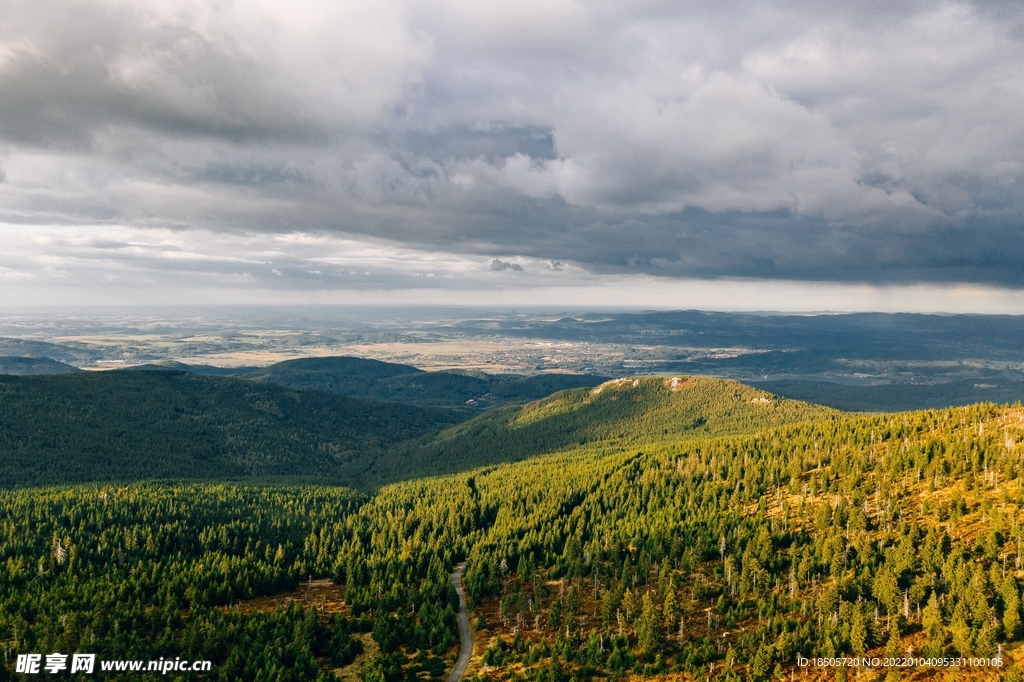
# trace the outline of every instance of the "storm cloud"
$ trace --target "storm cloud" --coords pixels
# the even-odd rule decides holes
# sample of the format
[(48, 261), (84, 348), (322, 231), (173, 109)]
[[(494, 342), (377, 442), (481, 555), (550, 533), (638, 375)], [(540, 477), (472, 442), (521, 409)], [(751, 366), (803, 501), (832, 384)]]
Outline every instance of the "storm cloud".
[[(105, 226), (136, 230), (323, 235), (427, 254), (458, 254), (459, 267), (560, 271), (544, 263), (566, 263), (595, 275), (893, 282), (969, 282), (1024, 287), (1024, 7), (1019, 3), (907, 2), (829, 4), (806, 2), (678, 2), (582, 3), (566, 0), (480, 1), (268, 2), (83, 0), (36, 3), (0, 1), (0, 221), (31, 242), (32, 230), (65, 226)], [(0, 273), (23, 272), (12, 260)]]

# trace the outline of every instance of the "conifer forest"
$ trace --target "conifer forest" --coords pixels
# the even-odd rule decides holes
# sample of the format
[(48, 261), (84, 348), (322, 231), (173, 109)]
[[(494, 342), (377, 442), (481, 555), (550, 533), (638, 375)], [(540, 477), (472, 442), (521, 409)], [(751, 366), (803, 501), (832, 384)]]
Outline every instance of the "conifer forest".
[[(1022, 545), (1024, 541), (1024, 409), (990, 404), (906, 413), (849, 414), (783, 399), (728, 381), (681, 377), (610, 381), (594, 389), (574, 389), (522, 407), (487, 412), (400, 451), (413, 462), (463, 441), (466, 460), (454, 471), (377, 485), (197, 480), (108, 480), (40, 487), (13, 487), (0, 493), (0, 639), (6, 656), (0, 679), (21, 679), (12, 662), (17, 652), (90, 652), (111, 659), (188, 658), (213, 662), (203, 679), (267, 681), (358, 679), (367, 682), (446, 679), (459, 652), (458, 597), (452, 574), (464, 589), (474, 649), (464, 679), (551, 682), (637, 678), (702, 680), (851, 679), (867, 670), (799, 668), (796, 657), (833, 659), (853, 656), (1003, 659), (1003, 667), (959, 670), (970, 677), (1020, 679)], [(877, 679), (944, 679), (948, 668), (872, 669)], [(160, 679), (160, 673), (104, 673), (107, 679)]]

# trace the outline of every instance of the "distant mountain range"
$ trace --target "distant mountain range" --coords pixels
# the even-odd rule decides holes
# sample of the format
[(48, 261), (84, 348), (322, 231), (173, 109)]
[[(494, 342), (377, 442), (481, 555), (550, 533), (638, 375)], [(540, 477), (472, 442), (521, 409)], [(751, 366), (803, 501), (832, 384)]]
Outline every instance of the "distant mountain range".
[[(208, 376), (227, 376), (302, 390), (317, 390), (353, 398), (427, 406), (459, 408), (475, 412), (492, 406), (538, 399), (564, 389), (593, 386), (605, 381), (607, 377), (573, 374), (547, 374), (531, 376), (461, 371), (428, 372), (408, 365), (344, 356), (291, 359), (266, 367), (247, 367), (225, 368), (168, 361), (127, 368), (136, 371), (179, 371)], [(75, 367), (42, 357), (0, 357), (0, 374), (19, 375), (72, 373), (80, 370)]]
[(1014, 404), (1024, 399), (1024, 381), (1014, 381), (1004, 378), (982, 378), (937, 383), (917, 384), (906, 383), (874, 385), (853, 385), (819, 381), (793, 380), (774, 380), (755, 382), (751, 385), (781, 396), (826, 405), (847, 411), (874, 412), (892, 412), (962, 406), (984, 402), (1000, 404)]
[(512, 317), (496, 321), (493, 316), (464, 320), (451, 326), (461, 334), (484, 333), (511, 337), (627, 344), (641, 342), (669, 347), (719, 349), (740, 348), (803, 353), (782, 364), (798, 365), (811, 358), (877, 360), (952, 360), (971, 357), (1020, 361), (1024, 335), (1024, 316), (998, 315), (939, 315), (900, 313), (813, 314), (735, 313), (689, 310), (685, 311), (589, 312), (553, 320), (545, 317), (523, 319)]
[[(317, 390), (360, 399), (459, 409), (476, 414), (492, 407), (536, 400), (566, 389), (592, 387), (608, 379), (602, 376), (552, 373), (529, 376), (514, 374), (489, 374), (477, 371), (424, 371), (409, 365), (345, 356), (289, 360), (265, 367), (240, 367), (228, 368), (168, 361), (127, 368), (133, 370), (181, 371), (208, 376), (228, 376), (304, 390)], [(985, 402), (1009, 404), (1024, 400), (1024, 380), (1016, 380), (1013, 372), (983, 373), (975, 377), (951, 380), (947, 377), (915, 382), (860, 384), (815, 378), (741, 379), (745, 383), (778, 395), (848, 411), (887, 412), (938, 408)], [(75, 366), (43, 357), (0, 357), (0, 375), (26, 375), (72, 373), (81, 371)], [(793, 361), (795, 351), (766, 353), (758, 356), (765, 366)], [(717, 360), (720, 370), (732, 361), (738, 366), (752, 363), (751, 355)], [(677, 363), (680, 373), (693, 363)]]

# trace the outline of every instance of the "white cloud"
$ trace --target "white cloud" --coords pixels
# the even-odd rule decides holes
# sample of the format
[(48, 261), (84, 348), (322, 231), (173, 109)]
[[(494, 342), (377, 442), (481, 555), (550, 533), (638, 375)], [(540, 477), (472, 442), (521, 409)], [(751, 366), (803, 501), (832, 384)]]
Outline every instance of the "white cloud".
[[(563, 265), (555, 271), (546, 264), (528, 258), (492, 259), (435, 251), (420, 251), (381, 241), (362, 241), (325, 233), (216, 232), (205, 230), (175, 230), (164, 228), (136, 228), (122, 225), (42, 226), (0, 225), (0, 238), (6, 246), (0, 257), (0, 277), (9, 280), (35, 279), (42, 282), (61, 280), (64, 287), (87, 287), (104, 282), (121, 281), (125, 287), (180, 289), (204, 281), (215, 288), (240, 278), (271, 288), (301, 290), (324, 286), (324, 281), (338, 289), (397, 288), (410, 285), (414, 278), (437, 278), (440, 286), (462, 289), (486, 286), (495, 279), (494, 270), (512, 270), (529, 275), (519, 285), (530, 287), (594, 279), (579, 268)], [(324, 280), (311, 282), (309, 274)]]
[(24, 280), (29, 280), (34, 278), (33, 273), (21, 272), (17, 270), (2, 266), (0, 266), (0, 279), (11, 281)]

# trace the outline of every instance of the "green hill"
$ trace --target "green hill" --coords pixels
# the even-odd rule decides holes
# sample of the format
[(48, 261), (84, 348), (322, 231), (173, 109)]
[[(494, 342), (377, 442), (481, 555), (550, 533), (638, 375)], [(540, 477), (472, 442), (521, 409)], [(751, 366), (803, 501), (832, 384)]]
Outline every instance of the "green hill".
[(229, 479), (265, 476), (301, 477), (323, 481), (344, 481), (358, 477), (373, 459), (383, 456), (400, 443), (432, 433), (460, 421), (463, 415), (449, 410), (357, 400), (315, 391), (297, 391), (255, 382), (172, 371), (137, 372), (117, 371), (29, 377), (0, 376), (0, 479), (4, 487), (89, 481), (155, 479)]
[(263, 368), (251, 369), (244, 375), (248, 378), (284, 385), (294, 388), (313, 389), (348, 395), (364, 394), (381, 380), (396, 376), (425, 373), (412, 366), (347, 356), (304, 358), (285, 361)]
[(421, 474), (450, 472), (485, 464), (514, 461), (541, 454), (588, 446), (615, 448), (753, 432), (770, 426), (827, 418), (841, 414), (829, 408), (778, 397), (734, 381), (697, 377), (649, 377), (612, 380), (592, 389), (568, 389), (527, 405), (499, 407), (404, 449), (400, 456), (381, 458), (366, 472), (367, 482), (408, 478), (403, 469)]
[(466, 401), (482, 397), (488, 390), (489, 382), (483, 379), (449, 372), (425, 372), (411, 366), (353, 357), (340, 356), (321, 358), (304, 358), (282, 362), (265, 368), (253, 370), (242, 376), (254, 380), (298, 389), (319, 390), (345, 396), (375, 400), (467, 408)]
[(427, 372), (411, 366), (353, 357), (339, 356), (320, 358), (304, 358), (282, 362), (265, 368), (251, 370), (237, 376), (298, 389), (314, 389), (351, 397), (423, 405), (483, 409), (494, 405), (538, 399), (560, 390), (594, 386), (605, 378), (586, 375), (554, 374), (529, 377), (518, 375), (494, 375), (478, 372), (443, 371)]
[(0, 357), (0, 375), (18, 375), (22, 376), (46, 374), (67, 374), (80, 372), (81, 370), (68, 364), (47, 358), (35, 357)]

